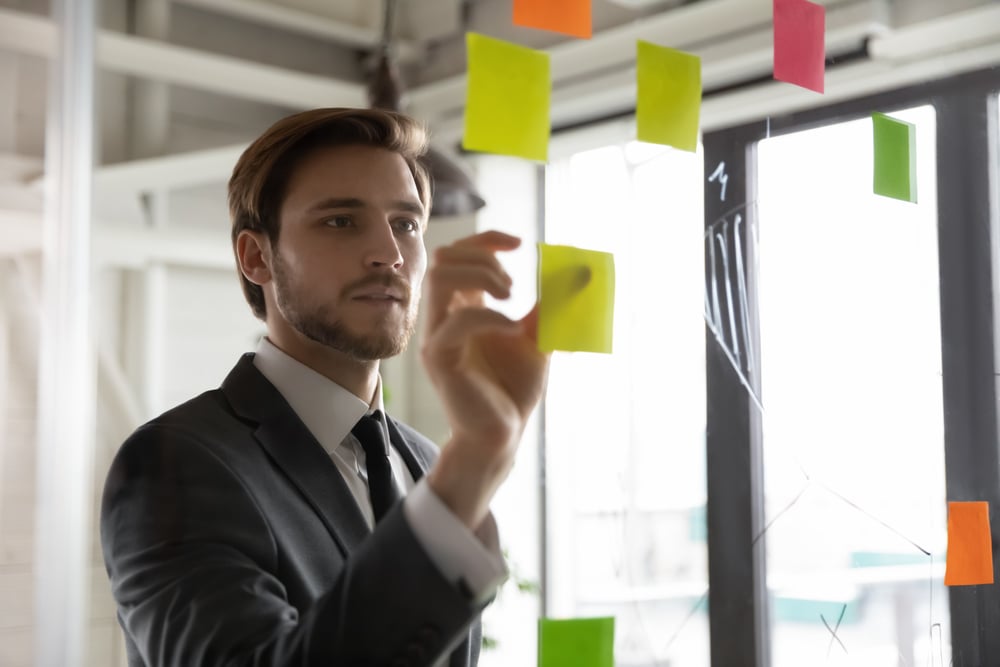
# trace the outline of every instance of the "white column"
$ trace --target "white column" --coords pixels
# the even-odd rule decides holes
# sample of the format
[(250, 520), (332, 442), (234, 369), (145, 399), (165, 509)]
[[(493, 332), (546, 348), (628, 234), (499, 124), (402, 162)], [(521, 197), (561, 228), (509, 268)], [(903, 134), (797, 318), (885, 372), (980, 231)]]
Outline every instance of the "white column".
[[(8, 435), (8, 406), (9, 388), (12, 382), (10, 378), (10, 322), (13, 318), (9, 314), (11, 307), (11, 291), (8, 285), (8, 275), (12, 268), (9, 260), (0, 259), (0, 485), (3, 481), (5, 458), (9, 446)], [(5, 500), (4, 494), (0, 488), (0, 536), (5, 531), (2, 520)]]
[(57, 29), (57, 56), (51, 63), (49, 79), (49, 110), (46, 141), (46, 188), (40, 333), (35, 558), (35, 664), (44, 667), (83, 666), (86, 652), (92, 529), (94, 424), (95, 414), (94, 359), (90, 328), (90, 225), (94, 134), (94, 76), (95, 0), (52, 0), (53, 15)]
[(4, 95), (0, 95), (0, 153), (16, 154), (17, 111), (18, 99), (17, 58), (14, 54), (0, 51), (0, 91), (4, 91)]
[[(154, 415), (164, 410), (165, 371), (166, 299), (168, 279), (166, 263), (160, 262), (150, 263), (143, 273), (143, 307), (136, 314), (124, 313), (125, 317), (142, 316), (141, 328), (144, 344), (141, 372), (145, 405), (149, 415)], [(160, 81), (137, 79), (132, 83), (131, 134), (130, 148), (133, 159), (159, 157), (167, 152), (170, 127), (170, 85)], [(137, 36), (165, 41), (169, 38), (171, 15), (171, 2), (167, 0), (139, 0), (135, 5), (135, 32)], [(157, 188), (144, 193), (148, 225), (153, 229), (162, 229), (167, 226), (169, 215), (169, 190)]]
[[(130, 150), (132, 159), (162, 156), (168, 144), (170, 124), (170, 92), (168, 83), (135, 77), (131, 84), (131, 123)], [(166, 42), (169, 36), (171, 5), (169, 0), (140, 0), (134, 4), (135, 18), (135, 35)]]
[[(150, 263), (144, 271), (142, 279), (142, 308), (135, 313), (125, 315), (131, 317), (142, 316), (142, 325), (138, 328), (142, 331), (143, 343), (141, 374), (145, 407), (149, 416), (153, 416), (167, 409), (165, 396), (166, 384), (166, 349), (168, 276), (166, 263), (159, 261)], [(162, 230), (168, 225), (169, 209), (168, 190), (156, 190), (147, 193), (147, 223), (153, 230)]]

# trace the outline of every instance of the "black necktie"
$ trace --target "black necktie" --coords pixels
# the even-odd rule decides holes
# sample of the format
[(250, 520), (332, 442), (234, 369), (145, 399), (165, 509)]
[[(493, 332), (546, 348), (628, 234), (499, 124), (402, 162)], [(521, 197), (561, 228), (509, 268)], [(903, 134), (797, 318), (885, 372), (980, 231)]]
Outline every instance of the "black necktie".
[(375, 411), (371, 416), (363, 416), (352, 430), (353, 435), (358, 439), (365, 453), (369, 493), (373, 509), (374, 518), (377, 523), (401, 497), (394, 480), (379, 412)]

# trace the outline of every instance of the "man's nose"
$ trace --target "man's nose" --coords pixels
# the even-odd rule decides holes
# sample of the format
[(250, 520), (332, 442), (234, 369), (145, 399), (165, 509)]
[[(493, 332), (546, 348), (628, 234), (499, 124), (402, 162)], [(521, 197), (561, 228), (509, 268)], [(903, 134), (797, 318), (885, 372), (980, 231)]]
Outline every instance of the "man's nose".
[(400, 248), (390, 221), (384, 220), (371, 225), (365, 259), (367, 264), (374, 267), (382, 267), (387, 266), (397, 269), (403, 265), (403, 258)]

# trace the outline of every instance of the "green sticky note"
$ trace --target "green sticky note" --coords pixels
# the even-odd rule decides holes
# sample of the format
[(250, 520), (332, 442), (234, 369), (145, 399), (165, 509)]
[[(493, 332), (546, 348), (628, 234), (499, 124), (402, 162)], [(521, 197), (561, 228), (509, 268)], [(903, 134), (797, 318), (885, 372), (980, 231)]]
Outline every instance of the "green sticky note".
[(672, 146), (687, 151), (695, 152), (697, 148), (702, 93), (701, 74), (701, 58), (693, 55), (640, 40), (637, 45), (637, 105), (636, 110), (637, 138), (641, 141)]
[(614, 306), (614, 259), (612, 254), (567, 246), (539, 244), (538, 284), (539, 300), (538, 344), (541, 351), (583, 351), (607, 353), (612, 352), (612, 341)]
[(504, 41), (469, 32), (467, 38), (468, 77), (463, 142), (464, 149), (526, 158), (543, 162), (547, 160), (550, 131), (550, 99), (551, 91), (550, 60), (548, 54)]
[(879, 113), (873, 113), (874, 155), (874, 190), (876, 194), (913, 203), (917, 203), (916, 148), (915, 125)]
[(596, 618), (566, 619), (539, 619), (538, 638), (538, 667), (614, 667), (614, 627), (615, 619), (610, 617)]

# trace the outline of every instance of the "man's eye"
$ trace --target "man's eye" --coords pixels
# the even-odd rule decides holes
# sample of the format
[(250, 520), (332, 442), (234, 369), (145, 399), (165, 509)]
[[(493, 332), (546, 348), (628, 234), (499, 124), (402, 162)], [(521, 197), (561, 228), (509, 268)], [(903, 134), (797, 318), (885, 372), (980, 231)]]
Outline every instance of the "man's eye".
[(349, 226), (352, 222), (351, 218), (348, 216), (336, 216), (329, 218), (324, 221), (326, 225), (331, 227), (340, 228)]
[(417, 232), (420, 228), (420, 222), (412, 219), (401, 219), (396, 221), (397, 227), (403, 231), (408, 232)]

